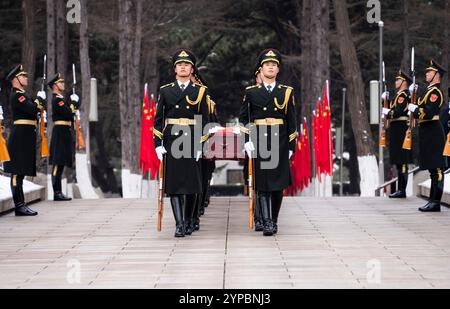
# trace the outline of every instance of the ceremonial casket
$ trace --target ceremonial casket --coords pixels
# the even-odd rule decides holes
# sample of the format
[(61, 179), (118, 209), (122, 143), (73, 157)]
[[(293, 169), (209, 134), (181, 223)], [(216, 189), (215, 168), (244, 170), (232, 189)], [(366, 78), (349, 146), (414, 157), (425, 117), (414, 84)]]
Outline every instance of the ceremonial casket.
[(204, 158), (210, 160), (244, 160), (245, 158), (244, 148), (245, 140), (244, 134), (240, 133), (239, 127), (228, 127), (226, 128), (216, 128), (206, 143), (206, 149)]

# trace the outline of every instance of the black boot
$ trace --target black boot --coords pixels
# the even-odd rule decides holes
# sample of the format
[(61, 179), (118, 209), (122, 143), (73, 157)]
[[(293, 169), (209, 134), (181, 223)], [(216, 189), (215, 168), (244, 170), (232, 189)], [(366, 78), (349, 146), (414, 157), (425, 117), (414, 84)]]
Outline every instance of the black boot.
[(272, 192), (271, 199), (271, 203), (272, 211), (274, 226), (274, 234), (277, 234), (278, 230), (278, 219), (283, 199), (283, 191), (275, 191), (277, 192)]
[(256, 232), (260, 232), (263, 231), (264, 227), (263, 219), (262, 217), (259, 199), (258, 195), (256, 192), (256, 197), (254, 201), (254, 216), (255, 230)]
[(54, 201), (70, 201), (73, 199), (68, 197), (67, 197), (61, 192), (58, 192), (54, 193)]
[(180, 196), (176, 195), (177, 196), (173, 196), (170, 198), (173, 212), (174, 216), (176, 222), (175, 237), (184, 237), (185, 235), (184, 213), (183, 208), (182, 199)]
[(430, 170), (431, 183), (430, 196), (430, 201), (424, 206), (418, 209), (423, 212), (441, 212), (440, 202), (443, 194), (444, 182), (444, 175), (441, 169), (435, 170)]
[(195, 203), (193, 218), (193, 232), (201, 230), (200, 229), (200, 208), (202, 202), (201, 195), (202, 194), (198, 194)]
[(408, 171), (407, 166), (403, 165), (399, 165), (397, 166), (398, 176), (398, 188), (396, 192), (390, 195), (389, 194), (389, 198), (406, 198), (406, 190), (408, 178)]
[(52, 177), (52, 184), (54, 195), (54, 201), (71, 201), (72, 199), (68, 197), (65, 196), (62, 192), (62, 186), (61, 184), (62, 180), (62, 176), (64, 168), (64, 166), (55, 165), (53, 168)]
[(36, 216), (39, 214), (35, 211), (34, 211), (27, 207), (25, 203), (25, 199), (23, 189), (23, 182), (24, 176), (12, 175), (11, 180), (11, 189), (15, 206), (15, 215), (18, 216)]
[(270, 203), (270, 193), (268, 192), (263, 192), (265, 193), (261, 193), (259, 199), (261, 212), (263, 219), (264, 222), (263, 233), (264, 236), (272, 236), (274, 233), (274, 229), (272, 215), (272, 211)]
[(194, 213), (196, 198), (196, 194), (187, 194), (189, 195), (185, 195), (185, 224), (186, 227), (185, 232), (186, 235), (191, 235), (194, 230)]

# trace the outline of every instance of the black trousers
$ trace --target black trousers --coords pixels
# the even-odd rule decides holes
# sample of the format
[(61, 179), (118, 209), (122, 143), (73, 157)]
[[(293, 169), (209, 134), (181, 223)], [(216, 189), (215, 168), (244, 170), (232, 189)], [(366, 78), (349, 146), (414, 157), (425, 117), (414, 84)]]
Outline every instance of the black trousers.
[(396, 166), (397, 170), (398, 180), (398, 186), (397, 191), (404, 192), (406, 192), (406, 189), (408, 181), (408, 165), (406, 164), (397, 164)]
[(53, 166), (52, 177), (52, 183), (54, 194), (58, 193), (62, 193), (62, 183), (61, 185), (62, 179), (62, 175), (64, 170), (64, 166), (62, 165), (55, 165)]
[(430, 169), (429, 171), (431, 180), (430, 199), (428, 199), (432, 202), (440, 203), (440, 202), (442, 198), (444, 186), (444, 174), (442, 169), (440, 168), (436, 168), (438, 169)]
[(197, 201), (197, 194), (188, 194), (184, 195), (180, 194), (171, 194), (170, 197), (172, 205), (174, 212), (175, 221), (178, 223), (183, 223), (188, 225), (192, 223), (194, 219), (194, 215), (195, 205)]
[(15, 206), (20, 206), (24, 204), (25, 200), (23, 190), (23, 181), (25, 177), (26, 176), (20, 175), (11, 175), (11, 179), (10, 184), (12, 195)]
[(283, 191), (270, 191), (272, 192), (258, 191), (259, 206), (259, 210), (263, 220), (264, 221), (270, 220), (277, 224), (278, 221), (279, 211), (280, 211), (283, 198)]

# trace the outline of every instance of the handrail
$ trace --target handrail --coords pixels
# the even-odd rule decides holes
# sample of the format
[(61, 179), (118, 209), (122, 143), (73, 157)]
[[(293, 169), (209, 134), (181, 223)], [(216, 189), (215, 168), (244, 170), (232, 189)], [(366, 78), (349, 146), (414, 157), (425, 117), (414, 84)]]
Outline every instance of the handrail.
[[(381, 196), (380, 191), (386, 187), (398, 181), (398, 177), (397, 177), (395, 178), (394, 178), (380, 186), (375, 190), (375, 195), (377, 196)], [(418, 166), (408, 172), (408, 176), (420, 170), (420, 167)], [(449, 174), (450, 172), (450, 168), (443, 173), (445, 174)]]
[[(392, 179), (380, 186), (376, 188), (375, 192), (375, 196), (381, 196), (380, 191), (390, 185), (398, 181), (398, 177)], [(408, 176), (420, 170), (420, 167), (418, 166), (413, 169), (408, 171)]]

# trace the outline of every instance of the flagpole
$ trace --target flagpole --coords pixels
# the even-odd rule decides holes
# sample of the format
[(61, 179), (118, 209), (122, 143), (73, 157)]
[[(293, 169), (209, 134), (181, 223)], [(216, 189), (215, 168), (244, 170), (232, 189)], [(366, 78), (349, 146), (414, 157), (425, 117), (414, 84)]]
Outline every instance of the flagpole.
[[(144, 198), (143, 197), (143, 189), (144, 175), (142, 174), (144, 166), (141, 164), (141, 177), (140, 194), (140, 199)], [(143, 101), (145, 101), (145, 96), (147, 93), (148, 85), (149, 84), (145, 83), (144, 88), (144, 97)], [(142, 134), (142, 129), (143, 123), (141, 123), (141, 136)], [(143, 108), (142, 107), (141, 112), (143, 112)], [(141, 153), (140, 155), (142, 155)]]
[[(383, 78), (382, 74), (383, 64), (383, 29), (384, 25), (383, 21), (378, 22), (379, 28), (379, 98), (381, 98), (382, 92), (382, 84)], [(381, 187), (384, 182), (384, 158), (383, 147), (379, 145), (379, 184)], [(381, 121), (382, 117), (382, 111), (380, 108), (379, 119), (379, 132), (381, 132), (383, 122)], [(381, 197), (384, 194), (380, 194)]]
[(329, 88), (329, 82), (327, 79), (326, 83), (327, 91), (327, 99), (329, 111), (328, 110), (330, 122), (329, 123), (329, 148), (330, 168), (330, 177), (332, 177), (333, 173), (333, 168), (334, 164), (333, 160), (332, 145), (333, 140), (332, 137), (332, 130), (331, 111), (330, 95)]
[(342, 116), (341, 135), (341, 139), (340, 144), (341, 142), (340, 153), (340, 196), (343, 196), (343, 155), (344, 149), (343, 151), (344, 143), (345, 122), (346, 97), (346, 93), (347, 89), (343, 87), (342, 92), (343, 92), (342, 103)]

